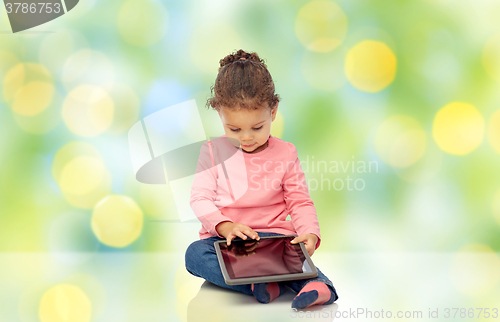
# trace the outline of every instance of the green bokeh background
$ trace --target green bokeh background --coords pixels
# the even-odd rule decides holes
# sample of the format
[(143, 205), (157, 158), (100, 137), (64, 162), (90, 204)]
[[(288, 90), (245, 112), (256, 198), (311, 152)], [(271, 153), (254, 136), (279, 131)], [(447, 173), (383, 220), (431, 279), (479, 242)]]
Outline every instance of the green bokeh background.
[[(112, 175), (112, 194), (128, 195), (143, 207), (127, 156), (127, 131), (123, 129), (117, 133), (104, 132), (92, 137), (82, 137), (72, 132), (61, 118), (62, 102), (70, 90), (80, 84), (96, 83), (95, 79), (82, 78), (67, 85), (63, 82), (66, 59), (80, 50), (89, 49), (104, 54), (112, 64), (114, 76), (93, 75), (97, 79), (124, 84), (133, 90), (140, 102), (139, 119), (165, 107), (195, 98), (208, 135), (221, 135), (222, 130), (214, 111), (207, 111), (204, 105), (217, 72), (219, 59), (239, 48), (256, 52), (266, 60), (282, 100), (280, 106), (284, 127), (278, 131), (281, 138), (296, 144), (300, 159), (346, 162), (351, 160), (378, 163), (378, 173), (354, 174), (366, 181), (363, 191), (311, 189), (324, 236), (323, 249), (338, 251), (405, 250), (453, 251), (467, 243), (483, 243), (497, 251), (500, 245), (500, 227), (493, 214), (493, 198), (499, 188), (499, 156), (490, 145), (485, 133), (482, 144), (465, 156), (450, 155), (438, 148), (432, 136), (432, 124), (437, 111), (449, 102), (462, 101), (474, 105), (486, 120), (498, 109), (498, 83), (489, 76), (481, 60), (485, 44), (500, 29), (494, 18), (499, 6), (468, 2), (436, 1), (336, 1), (348, 18), (347, 33), (339, 47), (325, 53), (309, 50), (297, 39), (296, 27), (298, 11), (307, 1), (226, 3), (217, 9), (207, 3), (173, 2), (159, 4), (164, 10), (163, 20), (147, 29), (139, 28), (149, 20), (142, 12), (129, 21), (136, 29), (160, 34), (152, 45), (140, 46), (128, 43), (116, 24), (121, 11), (127, 4), (120, 1), (95, 2), (83, 0), (74, 11), (57, 20), (19, 34), (10, 34), (6, 15), (2, 14), (1, 50), (13, 55), (21, 62), (49, 63), (54, 85), (62, 98), (52, 103), (52, 129), (40, 134), (32, 134), (19, 127), (6, 99), (1, 100), (1, 217), (0, 250), (4, 252), (49, 251), (47, 232), (55, 219), (65, 213), (76, 212), (91, 217), (92, 209), (78, 209), (67, 202), (50, 171), (55, 153), (68, 142), (79, 141), (96, 145)], [(405, 115), (417, 120), (427, 134), (425, 156), (432, 154), (440, 163), (429, 178), (418, 178), (428, 165), (396, 169), (384, 163), (374, 150), (374, 136), (381, 123), (391, 115)], [(395, 80), (381, 91), (370, 93), (357, 89), (346, 78), (343, 67), (347, 51), (362, 40), (377, 40), (387, 45), (397, 57), (397, 67)], [(148, 221), (152, 217), (144, 210), (145, 222), (141, 237), (126, 250), (144, 252), (169, 250), (164, 235), (174, 228), (175, 224), (165, 225)], [(331, 69), (331, 79), (339, 84), (336, 89), (322, 90), (314, 87), (304, 78), (304, 68), (316, 61)], [(96, 243), (88, 226), (77, 226), (74, 237), (82, 235), (81, 243)], [(414, 182), (406, 181), (397, 173), (414, 170)], [(13, 65), (5, 59), (0, 66), (2, 79)], [(155, 219), (176, 218), (175, 206)], [(320, 173), (309, 172), (308, 180), (320, 180)], [(207, 33), (202, 45), (196, 41), (203, 32)], [(148, 36), (136, 32), (134, 40)], [(57, 38), (64, 32), (69, 32), (71, 36)], [(123, 164), (114, 170), (117, 158)], [(335, 174), (345, 179), (346, 173)]]
[[(43, 122), (51, 123), (50, 129), (38, 134), (31, 133), (20, 126), (10, 103), (0, 95), (0, 253), (17, 253), (66, 251), (87, 253), (158, 252), (181, 252), (198, 237), (199, 223), (176, 222), (178, 215), (168, 186), (157, 187), (154, 197), (146, 198), (143, 185), (135, 180), (128, 149), (127, 128), (144, 117), (171, 105), (195, 99), (208, 137), (224, 134), (216, 111), (207, 110), (204, 105), (217, 74), (219, 59), (238, 49), (257, 52), (266, 62), (282, 100), (279, 107), (284, 127), (275, 129), (282, 139), (296, 144), (300, 160), (348, 161), (377, 162), (377, 171), (362, 174), (305, 172), (307, 180), (321, 180), (322, 174), (331, 179), (351, 177), (366, 182), (363, 190), (310, 189), (321, 226), (322, 244), (318, 252), (454, 252), (469, 244), (483, 244), (497, 253), (500, 249), (500, 214), (495, 214), (495, 196), (500, 190), (500, 156), (487, 138), (490, 117), (500, 109), (499, 81), (491, 77), (481, 60), (486, 43), (500, 32), (500, 4), (493, 1), (379, 1), (335, 0), (347, 17), (347, 32), (339, 47), (327, 52), (310, 51), (297, 37), (296, 24), (298, 12), (309, 1), (187, 1), (139, 2), (82, 0), (74, 9), (60, 18), (30, 30), (12, 34), (5, 10), (0, 13), (0, 85), (3, 89), (4, 77), (14, 65), (12, 57), (23, 63), (29, 62), (42, 64), (49, 70), (59, 98), (52, 101), (48, 118), (32, 118), (32, 126), (44, 127)], [(78, 208), (67, 201), (52, 173), (54, 157), (63, 146), (74, 141), (91, 144), (98, 150), (111, 174), (111, 194), (129, 196), (143, 212), (143, 229), (137, 240), (123, 248), (106, 246), (98, 240), (90, 226), (93, 207)], [(74, 133), (62, 118), (62, 105), (69, 92), (78, 85), (91, 84), (100, 86), (107, 82), (127, 85), (140, 102), (138, 114), (119, 131), (105, 131), (95, 136), (85, 137)], [(434, 117), (443, 106), (456, 101), (471, 103), (487, 122), (481, 144), (465, 156), (452, 155), (440, 149), (432, 135)], [(397, 68), (394, 80), (381, 91), (371, 93), (358, 89), (347, 79), (344, 69), (347, 52), (362, 40), (375, 40), (386, 44), (396, 56)], [(417, 121), (426, 134), (425, 152), (421, 159), (407, 168), (394, 168), (382, 160), (375, 149), (375, 136), (381, 124), (393, 115), (405, 115)], [(73, 82), (64, 81), (67, 60), (81, 49), (103, 53), (115, 73), (99, 68)], [(117, 26), (125, 6), (142, 7), (161, 6), (163, 14), (151, 18), (152, 10), (122, 17), (122, 21), (129, 22), (133, 39), (141, 43), (153, 33), (153, 43), (144, 45), (130, 43)], [(336, 83), (333, 89), (318, 88), (307, 79), (304, 73)]]

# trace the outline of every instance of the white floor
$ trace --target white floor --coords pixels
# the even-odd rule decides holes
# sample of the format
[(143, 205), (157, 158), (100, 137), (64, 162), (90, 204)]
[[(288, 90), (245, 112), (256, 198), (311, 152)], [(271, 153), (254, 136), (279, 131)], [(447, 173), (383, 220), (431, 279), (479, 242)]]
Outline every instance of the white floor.
[[(148, 321), (189, 322), (228, 321), (304, 321), (387, 320), (387, 313), (394, 319), (399, 313), (401, 320), (436, 321), (499, 321), (500, 317), (493, 319), (494, 309), (500, 310), (500, 260), (498, 254), (491, 253), (326, 253), (319, 251), (313, 255), (313, 261), (333, 282), (340, 297), (336, 304), (297, 312), (292, 311), (290, 305), (295, 294), (291, 290), (270, 304), (260, 304), (253, 297), (217, 287), (189, 274), (185, 269), (183, 253), (104, 253), (68, 254), (8, 253), (0, 254), (0, 321), (39, 321), (39, 310), (42, 296), (55, 285), (69, 284), (78, 287), (91, 303), (91, 321)], [(78, 301), (68, 296), (56, 297), (53, 305), (67, 314), (78, 308)], [(487, 308), (492, 318), (477, 318), (483, 311)], [(475, 317), (470, 319), (464, 317), (471, 314)]]
[[(307, 312), (297, 312), (292, 310), (290, 305), (293, 299), (296, 294), (291, 290), (287, 288), (287, 292), (272, 302), (267, 304), (258, 303), (253, 297), (233, 291), (225, 290), (208, 282), (204, 282), (196, 296), (189, 303), (187, 310), (187, 322), (208, 321), (240, 321), (244, 322), (263, 321), (296, 321), (299, 316), (305, 316)], [(332, 321), (331, 315), (333, 318), (338, 304), (331, 305), (307, 309), (314, 313), (307, 314), (316, 314), (316, 319), (306, 319), (312, 321)]]

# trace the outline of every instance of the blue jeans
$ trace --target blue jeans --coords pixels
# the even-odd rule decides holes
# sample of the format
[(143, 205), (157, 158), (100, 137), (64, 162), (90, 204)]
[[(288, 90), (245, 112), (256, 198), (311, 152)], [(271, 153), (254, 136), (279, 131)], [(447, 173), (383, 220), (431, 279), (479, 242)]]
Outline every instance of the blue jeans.
[[(253, 295), (250, 284), (236, 285), (230, 285), (226, 284), (220, 268), (215, 249), (214, 242), (225, 239), (213, 236), (208, 238), (195, 241), (187, 248), (185, 256), (185, 264), (188, 272), (195, 276), (203, 278), (211, 283), (219, 286), (225, 288), (241, 292), (249, 295)], [(311, 282), (322, 282), (329, 286), (335, 295), (334, 301), (338, 300), (338, 296), (332, 282), (316, 267), (318, 271), (318, 276), (314, 278), (298, 280), (279, 282), (289, 287), (298, 293), (307, 284)], [(260, 237), (273, 236), (282, 234), (275, 233), (257, 232)], [(237, 237), (236, 240), (241, 238)]]

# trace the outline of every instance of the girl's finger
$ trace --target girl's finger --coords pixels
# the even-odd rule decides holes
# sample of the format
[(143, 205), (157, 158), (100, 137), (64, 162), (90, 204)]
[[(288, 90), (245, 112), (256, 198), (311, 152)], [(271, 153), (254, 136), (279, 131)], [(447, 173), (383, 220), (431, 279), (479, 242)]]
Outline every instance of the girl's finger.
[(226, 239), (227, 241), (227, 245), (230, 246), (231, 242), (234, 237), (234, 236), (231, 232)]
[(251, 233), (252, 231), (252, 235), (253, 237), (252, 238), (257, 240), (259, 237), (257, 233), (258, 232), (256, 232), (252, 230)]
[(242, 230), (241, 232), (251, 238), (252, 238), (251, 229), (247, 227), (243, 229)]
[(296, 237), (290, 242), (292, 243), (296, 243), (303, 242), (306, 246), (306, 239), (302, 238), (304, 237), (298, 236), (300, 237)]
[(247, 236), (242, 233), (241, 231), (237, 231), (236, 234), (238, 236), (243, 239), (247, 239)]
[(253, 239), (255, 239), (257, 234), (250, 229), (249, 229), (245, 231), (245, 234), (249, 237)]

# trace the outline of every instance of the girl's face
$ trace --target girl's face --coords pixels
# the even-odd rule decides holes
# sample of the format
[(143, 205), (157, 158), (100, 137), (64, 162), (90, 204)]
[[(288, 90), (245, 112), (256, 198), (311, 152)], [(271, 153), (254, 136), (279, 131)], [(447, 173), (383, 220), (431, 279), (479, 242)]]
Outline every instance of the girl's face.
[(267, 108), (263, 108), (255, 110), (242, 109), (236, 110), (232, 110), (225, 108), (220, 108), (219, 115), (223, 124), (226, 136), (232, 138), (236, 139), (240, 142), (240, 146), (245, 152), (252, 153), (258, 152), (266, 148), (266, 144), (270, 134), (271, 124), (275, 119), (278, 106), (277, 106), (271, 111)]

